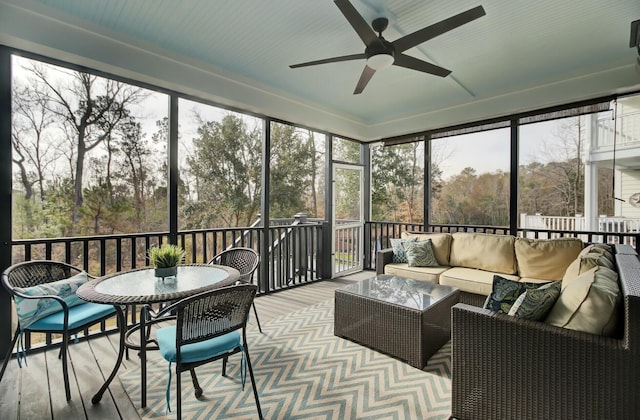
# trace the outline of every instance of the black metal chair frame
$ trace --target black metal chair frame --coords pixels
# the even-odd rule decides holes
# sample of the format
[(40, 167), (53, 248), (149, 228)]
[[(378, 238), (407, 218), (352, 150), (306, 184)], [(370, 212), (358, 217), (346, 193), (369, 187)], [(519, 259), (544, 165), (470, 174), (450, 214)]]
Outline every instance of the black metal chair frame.
[[(151, 324), (171, 319), (176, 319), (176, 351), (177, 419), (181, 418), (182, 411), (181, 404), (181, 372), (190, 371), (196, 398), (202, 397), (203, 392), (196, 375), (195, 367), (217, 360), (222, 359), (222, 376), (226, 376), (226, 368), (228, 357), (233, 354), (243, 351), (246, 358), (259, 418), (263, 419), (246, 337), (246, 327), (249, 311), (256, 294), (257, 286), (248, 284), (239, 284), (201, 293), (181, 300), (156, 312), (149, 305), (145, 305), (145, 313)], [(192, 363), (181, 363), (181, 346), (208, 340), (240, 329), (242, 330), (242, 338), (241, 345), (229, 352)], [(221, 327), (219, 320), (227, 320), (225, 327)]]
[[(18, 296), (27, 299), (54, 299), (59, 302), (64, 313), (64, 330), (54, 332), (62, 334), (61, 346), (59, 356), (62, 360), (62, 366), (66, 398), (68, 402), (71, 398), (68, 372), (67, 351), (70, 337), (75, 334), (116, 315), (115, 311), (108, 315), (72, 329), (68, 329), (69, 308), (66, 302), (58, 296), (28, 296), (16, 290), (15, 287), (24, 288), (50, 283), (69, 278), (83, 271), (77, 267), (61, 262), (45, 260), (33, 260), (15, 264), (6, 269), (2, 274), (2, 284), (12, 297)], [(11, 343), (4, 360), (0, 374), (1, 381), (17, 340), (20, 334), (19, 321)], [(23, 331), (50, 333), (50, 329), (45, 331), (27, 327)], [(93, 277), (88, 275), (89, 279)]]
[[(237, 269), (240, 273), (240, 277), (239, 282), (246, 284), (254, 284), (254, 275), (260, 263), (260, 256), (255, 250), (245, 247), (234, 247), (221, 252), (212, 258), (209, 262), (209, 264), (215, 264), (227, 266)], [(253, 304), (253, 310), (260, 333), (262, 333), (261, 326), (257, 312), (255, 302)]]

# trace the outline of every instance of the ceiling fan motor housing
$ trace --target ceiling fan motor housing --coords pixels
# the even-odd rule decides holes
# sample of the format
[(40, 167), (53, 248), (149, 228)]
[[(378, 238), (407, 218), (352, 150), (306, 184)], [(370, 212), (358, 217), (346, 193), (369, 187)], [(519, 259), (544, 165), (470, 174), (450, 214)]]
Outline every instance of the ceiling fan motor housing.
[(383, 38), (381, 37), (375, 42), (371, 43), (371, 45), (367, 46), (365, 50), (366, 57), (369, 58), (375, 55), (383, 54), (393, 56), (395, 55), (395, 50), (392, 44)]
[(377, 31), (380, 37), (381, 33), (387, 28), (388, 24), (388, 19), (384, 17), (379, 17), (381, 18), (377, 18), (372, 21), (372, 27), (376, 33)]

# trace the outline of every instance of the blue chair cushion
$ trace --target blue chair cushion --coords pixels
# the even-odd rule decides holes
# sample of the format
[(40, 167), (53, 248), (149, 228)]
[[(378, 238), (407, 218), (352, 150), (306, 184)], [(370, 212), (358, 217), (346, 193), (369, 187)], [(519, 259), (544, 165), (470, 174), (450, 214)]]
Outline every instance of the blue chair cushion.
[[(239, 331), (233, 331), (224, 335), (200, 342), (181, 346), (181, 363), (190, 363), (208, 359), (230, 351), (240, 346), (241, 338)], [(156, 336), (160, 353), (168, 362), (176, 362), (176, 326), (170, 326), (156, 330)]]
[[(69, 322), (68, 326), (69, 330), (81, 327), (115, 312), (115, 308), (111, 305), (89, 303), (85, 303), (69, 308)], [(63, 331), (64, 311), (59, 311), (55, 313), (42, 318), (31, 324), (28, 328), (33, 330), (48, 331)]]

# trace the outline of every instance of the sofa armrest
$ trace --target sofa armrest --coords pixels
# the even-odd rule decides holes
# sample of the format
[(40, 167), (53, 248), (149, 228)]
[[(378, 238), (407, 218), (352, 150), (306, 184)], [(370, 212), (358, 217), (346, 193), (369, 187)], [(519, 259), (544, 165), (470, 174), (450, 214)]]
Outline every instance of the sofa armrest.
[(393, 260), (393, 248), (386, 248), (388, 249), (383, 249), (377, 252), (376, 259), (376, 274), (384, 274), (384, 266), (392, 262)]
[(460, 420), (484, 418), (555, 419), (626, 418), (635, 416), (640, 410), (640, 400), (636, 395), (635, 378), (640, 374), (638, 352), (629, 348), (623, 340), (560, 328), (540, 322), (522, 319), (464, 304), (456, 304), (452, 309), (452, 417)]

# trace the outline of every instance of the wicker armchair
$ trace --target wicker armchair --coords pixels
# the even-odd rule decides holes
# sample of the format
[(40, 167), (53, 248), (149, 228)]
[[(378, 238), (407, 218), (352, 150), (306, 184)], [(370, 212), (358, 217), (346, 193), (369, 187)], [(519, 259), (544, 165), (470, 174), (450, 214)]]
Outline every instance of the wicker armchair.
[[(156, 331), (156, 338), (160, 352), (167, 361), (176, 365), (177, 399), (177, 418), (181, 419), (181, 372), (190, 371), (197, 399), (203, 392), (198, 382), (195, 371), (196, 367), (216, 360), (223, 359), (221, 375), (225, 376), (227, 360), (230, 355), (241, 352), (246, 361), (252, 385), (259, 418), (263, 418), (261, 410), (246, 338), (246, 325), (249, 311), (257, 290), (255, 285), (241, 284), (202, 293), (182, 300), (164, 309), (156, 314), (149, 307), (145, 308), (154, 320), (162, 319), (165, 314), (174, 313), (177, 319), (175, 326), (162, 327)], [(171, 378), (169, 375), (167, 390), (167, 404), (169, 407), (169, 394)], [(244, 387), (244, 377), (242, 381)]]
[(68, 374), (67, 354), (69, 337), (116, 314), (115, 309), (112, 305), (103, 305), (91, 303), (81, 303), (71, 307), (67, 303), (63, 298), (57, 295), (41, 295), (37, 296), (29, 295), (25, 289), (33, 290), (34, 286), (50, 285), (55, 282), (68, 279), (83, 272), (79, 268), (60, 262), (41, 260), (35, 260), (15, 264), (5, 270), (2, 275), (2, 283), (13, 299), (37, 299), (44, 303), (46, 302), (55, 309), (51, 301), (55, 300), (59, 305), (59, 310), (48, 315), (27, 326), (18, 324), (10, 347), (5, 357), (0, 374), (0, 381), (3, 376), (14, 347), (21, 332), (62, 333), (60, 357), (62, 361), (62, 366), (66, 398), (68, 402), (71, 398)]
[[(250, 248), (240, 247), (236, 247), (225, 250), (212, 258), (208, 263), (227, 266), (237, 269), (240, 273), (240, 277), (239, 282), (247, 284), (254, 284), (254, 274), (259, 265), (260, 259), (256, 251)], [(261, 325), (258, 316), (255, 304), (253, 302), (253, 310), (259, 330), (262, 333)]]
[(557, 327), (540, 322), (522, 319), (464, 304), (456, 304), (452, 310), (452, 417), (460, 420), (469, 419), (623, 419), (639, 418), (640, 400), (638, 396), (638, 379), (640, 375), (640, 262), (637, 255), (626, 254), (617, 249), (616, 262), (622, 294), (622, 307), (620, 316), (621, 330), (617, 337), (606, 337)]

